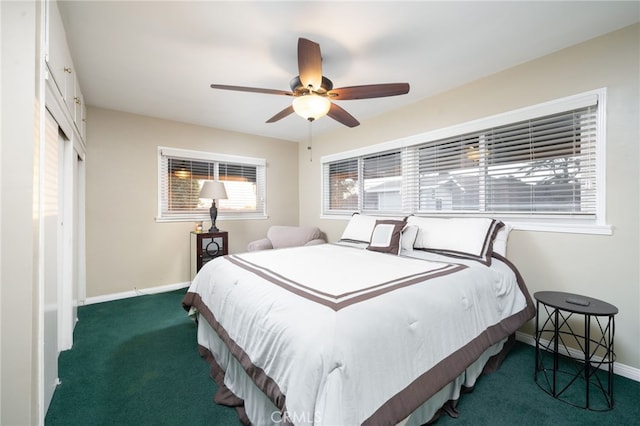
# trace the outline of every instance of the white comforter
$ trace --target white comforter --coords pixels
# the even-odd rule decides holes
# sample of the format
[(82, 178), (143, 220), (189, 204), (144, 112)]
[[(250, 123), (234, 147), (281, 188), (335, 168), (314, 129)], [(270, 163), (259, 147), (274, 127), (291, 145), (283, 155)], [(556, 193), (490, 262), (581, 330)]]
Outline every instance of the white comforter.
[[(347, 246), (326, 244), (316, 246), (255, 252), (218, 258), (206, 265), (195, 278), (187, 293), (195, 293), (200, 302), (194, 304), (220, 336), (249, 375), (278, 408), (295, 424), (346, 425), (400, 421), (416, 408), (415, 403), (430, 395), (416, 395), (417, 385), (427, 381), (450, 381), (483, 350), (512, 332), (531, 317), (528, 294), (521, 289), (514, 272), (505, 263), (494, 259), (491, 268), (476, 262), (435, 256), (422, 252), (411, 252), (417, 258), (384, 254)], [(272, 419), (250, 419), (259, 424), (276, 420)], [(243, 390), (230, 387), (232, 392), (242, 396)], [(445, 365), (457, 353), (453, 367)]]

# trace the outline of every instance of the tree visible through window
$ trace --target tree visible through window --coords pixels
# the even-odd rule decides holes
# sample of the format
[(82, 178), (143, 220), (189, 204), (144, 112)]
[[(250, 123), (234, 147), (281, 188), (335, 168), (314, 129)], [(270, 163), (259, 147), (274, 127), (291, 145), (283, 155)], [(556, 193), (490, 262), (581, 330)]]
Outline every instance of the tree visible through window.
[(328, 174), (327, 178), (328, 186), (325, 191), (330, 200), (331, 209), (346, 211), (354, 211), (358, 209), (359, 189), (359, 162), (357, 158), (329, 164), (328, 167)]

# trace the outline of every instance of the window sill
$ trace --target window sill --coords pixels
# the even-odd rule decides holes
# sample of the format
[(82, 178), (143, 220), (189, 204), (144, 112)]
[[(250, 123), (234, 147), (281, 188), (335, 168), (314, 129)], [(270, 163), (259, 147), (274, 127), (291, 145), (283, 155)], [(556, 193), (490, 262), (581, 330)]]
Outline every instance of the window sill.
[[(188, 222), (195, 222), (210, 221), (210, 217), (209, 216), (205, 217), (192, 217), (166, 218), (156, 217), (155, 219), (156, 223)], [(216, 220), (216, 222), (231, 220), (265, 220), (270, 217), (267, 215), (231, 215), (224, 217), (222, 217), (219, 215)]]
[(611, 225), (605, 224), (594, 224), (572, 223), (554, 223), (515, 221), (508, 221), (509, 225), (513, 226), (513, 230), (518, 230), (544, 232), (568, 233), (579, 234), (604, 235), (613, 235), (613, 229)]

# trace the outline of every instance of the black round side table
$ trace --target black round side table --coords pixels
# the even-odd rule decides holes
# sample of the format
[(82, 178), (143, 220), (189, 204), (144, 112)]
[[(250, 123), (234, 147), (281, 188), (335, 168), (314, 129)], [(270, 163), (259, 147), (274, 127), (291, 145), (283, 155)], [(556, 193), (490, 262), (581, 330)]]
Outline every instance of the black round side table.
[[(533, 294), (537, 302), (535, 368), (534, 379), (540, 388), (554, 397), (567, 403), (578, 407), (596, 411), (606, 411), (613, 408), (613, 370), (615, 358), (614, 348), (615, 316), (618, 312), (618, 308), (606, 302), (593, 298), (576, 294), (552, 291), (542, 291)], [(584, 399), (578, 389), (578, 383), (584, 383)], [(571, 318), (575, 315), (584, 317), (579, 319)]]

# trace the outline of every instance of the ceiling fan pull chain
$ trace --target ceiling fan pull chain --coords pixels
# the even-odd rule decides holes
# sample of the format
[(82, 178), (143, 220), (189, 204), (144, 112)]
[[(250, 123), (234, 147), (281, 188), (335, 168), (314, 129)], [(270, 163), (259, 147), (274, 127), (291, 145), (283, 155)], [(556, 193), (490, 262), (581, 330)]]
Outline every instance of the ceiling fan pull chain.
[(309, 152), (309, 159), (311, 163), (312, 161), (312, 126), (313, 120), (311, 119), (309, 119), (309, 140), (308, 144), (307, 149)]

